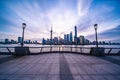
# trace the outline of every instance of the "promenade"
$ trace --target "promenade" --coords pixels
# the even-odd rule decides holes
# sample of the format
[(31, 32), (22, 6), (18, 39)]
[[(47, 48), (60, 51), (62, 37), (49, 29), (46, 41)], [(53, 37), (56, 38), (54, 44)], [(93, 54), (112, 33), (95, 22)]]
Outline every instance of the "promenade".
[(43, 53), (45, 54), (34, 55), (30, 55), (19, 57), (15, 57), (11, 55), (0, 55), (0, 80), (120, 80), (120, 56), (108, 56), (98, 57), (86, 55), (77, 54), (73, 53)]

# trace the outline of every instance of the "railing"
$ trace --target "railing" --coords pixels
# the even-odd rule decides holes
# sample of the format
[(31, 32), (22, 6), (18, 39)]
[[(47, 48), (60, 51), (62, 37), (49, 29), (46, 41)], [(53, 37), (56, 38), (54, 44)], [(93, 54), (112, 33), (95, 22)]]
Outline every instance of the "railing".
[[(49, 53), (53, 52), (51, 53), (56, 52), (63, 53), (61, 52), (73, 53), (77, 53), (90, 54), (91, 47), (76, 47), (62, 46), (47, 46), (45, 47), (29, 47), (29, 53), (27, 54), (33, 54), (48, 53)], [(120, 48), (104, 48), (105, 51), (104, 51), (106, 55), (120, 55)], [(15, 52), (15, 47), (0, 47), (0, 54), (14, 54)]]

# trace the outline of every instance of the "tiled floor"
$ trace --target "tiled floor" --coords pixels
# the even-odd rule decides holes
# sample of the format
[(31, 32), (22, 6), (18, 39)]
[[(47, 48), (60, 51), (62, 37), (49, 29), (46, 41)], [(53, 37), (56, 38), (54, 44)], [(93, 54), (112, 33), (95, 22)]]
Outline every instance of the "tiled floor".
[(120, 56), (112, 56), (98, 57), (85, 55), (70, 53), (45, 53), (47, 54), (33, 55), (25, 56), (21, 57), (17, 57), (6, 55), (0, 55), (0, 80), (120, 80)]

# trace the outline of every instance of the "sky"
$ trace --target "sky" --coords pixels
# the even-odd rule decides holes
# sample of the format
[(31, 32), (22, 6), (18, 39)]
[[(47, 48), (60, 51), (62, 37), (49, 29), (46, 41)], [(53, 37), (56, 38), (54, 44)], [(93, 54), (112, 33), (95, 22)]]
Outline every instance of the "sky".
[(74, 37), (74, 26), (77, 25), (78, 37), (81, 35), (86, 36), (84, 37), (90, 40), (90, 41), (94, 41), (95, 39), (95, 35), (94, 24), (98, 24), (98, 30), (97, 28), (98, 34), (98, 40), (101, 41), (105, 41), (120, 42), (120, 0), (0, 0), (0, 40), (4, 40), (6, 38), (17, 40), (18, 36), (21, 36), (22, 34), (22, 23), (26, 23), (27, 25), (25, 29), (25, 38), (26, 40), (30, 39), (33, 40), (37, 40), (41, 42), (41, 40), (44, 36), (45, 39), (50, 38), (50, 30), (52, 25), (53, 33), (53, 37), (58, 36), (56, 37), (60, 36), (63, 37), (65, 33), (66, 34), (70, 33), (70, 31), (72, 31)]

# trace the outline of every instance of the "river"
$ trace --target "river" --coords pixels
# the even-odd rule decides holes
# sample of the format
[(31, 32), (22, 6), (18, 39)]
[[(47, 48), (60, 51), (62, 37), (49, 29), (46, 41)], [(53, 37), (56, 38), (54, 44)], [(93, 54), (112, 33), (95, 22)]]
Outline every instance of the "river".
[[(76, 47), (95, 47), (97, 45), (52, 45), (53, 46), (63, 46)], [(20, 44), (0, 44), (0, 47), (9, 47), (22, 46)], [(99, 45), (99, 47), (110, 48), (120, 48), (120, 45)], [(52, 46), (50, 45), (46, 45), (34, 44), (26, 44), (24, 46), (35, 47), (39, 47)]]
[[(71, 51), (71, 48), (64, 48), (67, 47), (94, 47), (97, 45), (52, 45), (53, 46), (52, 51), (59, 51), (59, 47), (61, 47), (60, 50), (63, 51)], [(120, 51), (120, 46), (120, 45), (99, 45), (99, 47), (110, 48), (119, 48), (119, 49), (112, 49), (111, 52), (112, 53), (118, 53), (116, 52)], [(44, 47), (51, 46), (51, 45), (47, 45), (33, 44), (26, 44), (23, 46), (34, 47)], [(11, 47), (20, 46), (22, 45), (16, 44), (0, 44), (0, 47)], [(30, 48), (30, 52), (40, 52), (41, 49), (39, 48)], [(81, 51), (80, 48), (72, 48), (72, 51), (75, 52), (80, 52)], [(0, 52), (8, 52), (7, 48), (0, 48)], [(50, 51), (50, 47), (48, 48), (43, 48), (42, 51), (45, 52), (49, 52)], [(82, 49), (82, 52), (87, 53), (91, 52), (90, 51), (90, 49)], [(11, 52), (14, 52), (16, 50), (14, 48), (10, 48)], [(111, 49), (105, 49), (105, 53), (109, 53), (107, 52)]]

